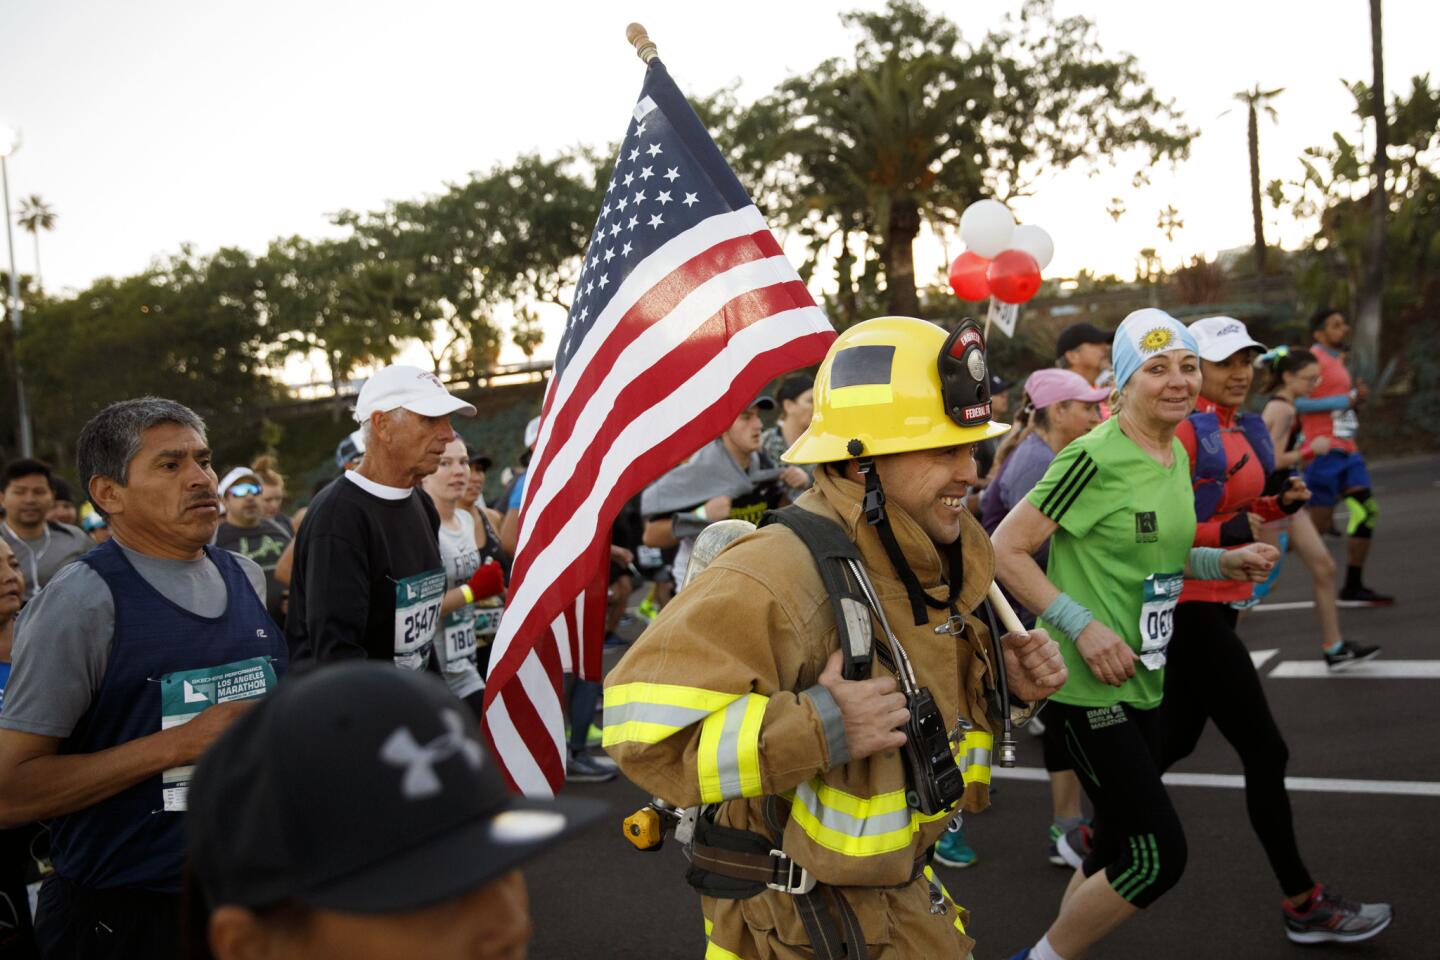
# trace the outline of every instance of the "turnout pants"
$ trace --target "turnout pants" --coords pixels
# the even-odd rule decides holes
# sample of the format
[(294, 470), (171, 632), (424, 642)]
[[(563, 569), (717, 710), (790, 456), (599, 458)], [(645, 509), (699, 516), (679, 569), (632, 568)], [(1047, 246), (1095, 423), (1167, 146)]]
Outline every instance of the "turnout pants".
[[(974, 943), (961, 929), (965, 919), (937, 879), (922, 876), (904, 886), (891, 888), (865, 887), (839, 887), (863, 930), (869, 960), (966, 960)], [(774, 891), (742, 900), (701, 897), (707, 937), (706, 960), (808, 960), (814, 956), (811, 941), (791, 895)], [(830, 908), (837, 929), (841, 929), (841, 918), (832, 904)]]

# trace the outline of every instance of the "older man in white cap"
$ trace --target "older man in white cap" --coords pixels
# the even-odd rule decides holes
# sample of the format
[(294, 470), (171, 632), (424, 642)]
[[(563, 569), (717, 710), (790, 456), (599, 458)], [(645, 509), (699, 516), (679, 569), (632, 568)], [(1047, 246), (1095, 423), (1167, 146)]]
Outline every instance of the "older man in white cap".
[(301, 665), (360, 658), (393, 659), (397, 666), (412, 670), (435, 669), (432, 654), (446, 581), (437, 538), (439, 519), (432, 501), (417, 486), (420, 479), (434, 471), (453, 434), (451, 414), (475, 415), (475, 407), (451, 395), (435, 375), (412, 366), (397, 365), (378, 370), (361, 389), (355, 412), (366, 452), (361, 465), (324, 489), (313, 502), (297, 537), (286, 630), (293, 663)]

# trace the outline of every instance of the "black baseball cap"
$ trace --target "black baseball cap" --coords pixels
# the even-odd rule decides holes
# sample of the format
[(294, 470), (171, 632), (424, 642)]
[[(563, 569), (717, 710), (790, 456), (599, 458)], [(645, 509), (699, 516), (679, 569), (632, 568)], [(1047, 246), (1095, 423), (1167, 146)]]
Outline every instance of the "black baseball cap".
[(229, 904), (252, 907), (288, 902), (352, 913), (375, 914), (413, 910), (476, 890), (600, 815), (604, 805), (577, 799), (531, 800), (509, 794), (496, 763), (486, 754), (472, 711), (437, 677), (370, 661), (331, 665), (281, 683), (279, 689), (232, 725), (200, 760), (189, 793), (187, 825), (192, 869), (211, 907)]
[(1014, 385), (1012, 381), (1007, 380), (998, 374), (991, 372), (989, 373), (990, 393), (992, 397), (998, 394), (1004, 393), (1010, 389)]
[(776, 402), (773, 397), (761, 392), (749, 406), (756, 408), (762, 411), (773, 411), (776, 407)]
[(1056, 350), (1056, 358), (1062, 357), (1068, 352), (1088, 343), (1109, 344), (1113, 342), (1115, 333), (1104, 331), (1086, 321), (1068, 326), (1062, 330), (1057, 339)]

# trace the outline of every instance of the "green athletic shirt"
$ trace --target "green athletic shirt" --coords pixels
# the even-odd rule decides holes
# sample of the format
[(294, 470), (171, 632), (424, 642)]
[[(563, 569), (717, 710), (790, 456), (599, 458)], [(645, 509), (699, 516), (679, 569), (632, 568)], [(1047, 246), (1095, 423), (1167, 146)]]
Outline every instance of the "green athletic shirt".
[[(1142, 604), (1146, 578), (1154, 574), (1177, 574), (1183, 572), (1196, 527), (1189, 459), (1179, 440), (1172, 441), (1173, 464), (1166, 470), (1120, 431), (1119, 417), (1112, 417), (1062, 450), (1026, 499), (1059, 527), (1051, 539), (1047, 578), (1140, 652)], [(1042, 619), (1038, 626), (1049, 631), (1061, 647), (1069, 673), (1067, 683), (1052, 699), (1075, 706), (1100, 707), (1124, 702), (1146, 710), (1158, 706), (1162, 700), (1164, 672), (1136, 662), (1136, 675), (1118, 688), (1096, 679), (1074, 643)]]

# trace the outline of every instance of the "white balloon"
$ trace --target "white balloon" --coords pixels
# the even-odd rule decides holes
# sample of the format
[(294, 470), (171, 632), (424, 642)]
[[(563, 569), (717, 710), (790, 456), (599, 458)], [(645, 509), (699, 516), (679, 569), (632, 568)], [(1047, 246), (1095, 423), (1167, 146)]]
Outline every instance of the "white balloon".
[(987, 199), (974, 202), (963, 212), (960, 223), (961, 236), (968, 249), (980, 256), (990, 258), (1011, 247), (1015, 223), (1013, 216), (1005, 205), (997, 200)]
[(1015, 226), (1009, 248), (1024, 251), (1032, 256), (1042, 271), (1052, 261), (1054, 253), (1054, 241), (1044, 229), (1032, 224)]

